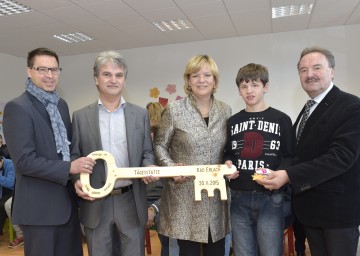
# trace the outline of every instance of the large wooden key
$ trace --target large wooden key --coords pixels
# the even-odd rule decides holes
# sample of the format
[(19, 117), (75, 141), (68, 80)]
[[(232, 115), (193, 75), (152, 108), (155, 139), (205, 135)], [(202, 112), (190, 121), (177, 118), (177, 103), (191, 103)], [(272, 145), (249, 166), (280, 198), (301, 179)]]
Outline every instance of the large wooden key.
[(101, 188), (97, 189), (93, 188), (90, 183), (90, 174), (86, 173), (80, 173), (80, 180), (83, 186), (83, 191), (88, 193), (90, 197), (99, 198), (104, 197), (111, 193), (112, 190), (117, 179), (126, 178), (126, 179), (133, 178), (143, 178), (147, 176), (162, 177), (189, 176), (195, 176), (194, 182), (195, 192), (195, 201), (201, 201), (201, 191), (205, 189), (208, 193), (209, 197), (214, 197), (214, 189), (219, 189), (222, 201), (227, 199), (226, 187), (224, 175), (231, 174), (236, 171), (235, 165), (230, 168), (225, 165), (199, 165), (187, 166), (147, 167), (117, 168), (114, 157), (109, 152), (103, 151), (96, 151), (87, 155), (95, 160), (101, 159), (104, 160), (107, 167), (107, 177), (105, 185)]

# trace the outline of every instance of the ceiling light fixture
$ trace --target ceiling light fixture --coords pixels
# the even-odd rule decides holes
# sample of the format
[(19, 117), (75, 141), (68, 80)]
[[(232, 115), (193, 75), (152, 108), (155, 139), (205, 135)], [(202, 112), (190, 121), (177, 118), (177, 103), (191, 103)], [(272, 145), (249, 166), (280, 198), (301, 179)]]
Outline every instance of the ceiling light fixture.
[(311, 12), (314, 4), (313, 2), (311, 3), (296, 5), (282, 6), (276, 7), (272, 7), (272, 17), (273, 19), (278, 18), (291, 16), (302, 15), (309, 15)]
[(94, 38), (92, 38), (89, 36), (82, 33), (80, 33), (76, 32), (76, 33), (63, 34), (59, 35), (53, 35), (53, 37), (59, 40), (69, 43), (76, 43), (81, 42), (94, 40)]
[(24, 13), (28, 12), (33, 11), (32, 9), (24, 5), (12, 0), (0, 0), (0, 16), (16, 14)]
[(169, 31), (184, 30), (193, 28), (193, 27), (189, 21), (182, 19), (171, 19), (173, 20), (163, 21), (153, 22), (153, 26), (154, 25), (160, 30), (163, 32)]

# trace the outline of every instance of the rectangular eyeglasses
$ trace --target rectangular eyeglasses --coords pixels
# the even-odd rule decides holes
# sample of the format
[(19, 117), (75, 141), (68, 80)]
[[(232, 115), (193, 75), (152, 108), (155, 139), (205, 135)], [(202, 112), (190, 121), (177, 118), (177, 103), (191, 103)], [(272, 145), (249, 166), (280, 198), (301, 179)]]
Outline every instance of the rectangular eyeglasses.
[(37, 70), (40, 75), (44, 75), (48, 73), (49, 71), (50, 70), (53, 75), (59, 75), (62, 70), (62, 68), (58, 67), (51, 68), (45, 67), (39, 66), (41, 67), (32, 67), (32, 69)]

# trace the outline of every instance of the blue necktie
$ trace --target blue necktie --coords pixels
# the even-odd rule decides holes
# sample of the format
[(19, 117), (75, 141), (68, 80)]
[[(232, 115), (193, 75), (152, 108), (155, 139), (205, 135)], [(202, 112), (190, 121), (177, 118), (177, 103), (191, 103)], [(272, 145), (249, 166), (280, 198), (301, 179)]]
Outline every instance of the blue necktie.
[(316, 102), (313, 100), (308, 100), (305, 105), (305, 109), (303, 113), (303, 115), (301, 121), (299, 125), (297, 136), (297, 140), (298, 142), (300, 138), (303, 130), (305, 126), (307, 120), (309, 116), (310, 110), (310, 109)]

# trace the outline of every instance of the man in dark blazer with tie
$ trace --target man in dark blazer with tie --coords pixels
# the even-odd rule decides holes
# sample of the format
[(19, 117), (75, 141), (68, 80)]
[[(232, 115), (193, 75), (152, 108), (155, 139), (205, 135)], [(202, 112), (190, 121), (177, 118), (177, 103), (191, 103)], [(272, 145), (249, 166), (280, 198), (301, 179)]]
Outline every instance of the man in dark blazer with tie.
[[(73, 136), (71, 153), (73, 158), (85, 156), (94, 151), (103, 150), (110, 152), (114, 156), (117, 167), (137, 167), (154, 165), (154, 159), (148, 114), (145, 109), (126, 102), (122, 96), (127, 74), (127, 65), (118, 52), (114, 51), (104, 51), (97, 56), (94, 66), (94, 78), (99, 94), (99, 100), (73, 113)], [(82, 185), (79, 179), (79, 175), (75, 175), (73, 179), (77, 193), (81, 197), (80, 204), (80, 219), (85, 228), (86, 239), (90, 256), (137, 256), (144, 255), (145, 249), (145, 225), (147, 221), (147, 211), (146, 188), (144, 181), (140, 179), (121, 179), (117, 181), (111, 194), (103, 198), (95, 200), (82, 191)], [(98, 161), (94, 168), (93, 173), (90, 177), (92, 187), (99, 188), (104, 186), (106, 179), (106, 169), (103, 161)], [(153, 177), (147, 177), (146, 182), (151, 182)]]
[(318, 47), (303, 49), (298, 65), (298, 70), (302, 86), (309, 96), (315, 103), (310, 109), (308, 118), (300, 136), (299, 135), (299, 128), (305, 108), (300, 113), (293, 127), (298, 134), (298, 138), (294, 165), (284, 170), (273, 172), (265, 179), (257, 181), (269, 189), (276, 189), (289, 182), (294, 190), (293, 203), (296, 215), (304, 226), (312, 256), (356, 256), (359, 235), (360, 213), (360, 98), (342, 91), (332, 83), (335, 72), (335, 62), (333, 54), (328, 50)]
[(70, 163), (70, 154), (69, 145), (71, 138), (71, 125), (68, 107), (65, 101), (58, 96), (56, 89), (58, 84), (60, 71), (58, 55), (53, 51), (46, 48), (39, 48), (29, 52), (27, 60), (27, 69), (26, 92), (6, 104), (4, 111), (3, 124), (4, 134), (7, 140), (7, 145), (15, 167), (15, 189), (13, 199), (12, 222), (21, 226), (25, 241), (25, 256), (61, 256), (65, 255), (78, 256), (83, 256), (81, 235), (75, 191), (69, 175), (81, 172), (92, 172), (84, 165), (94, 165), (92, 158), (81, 158)]

